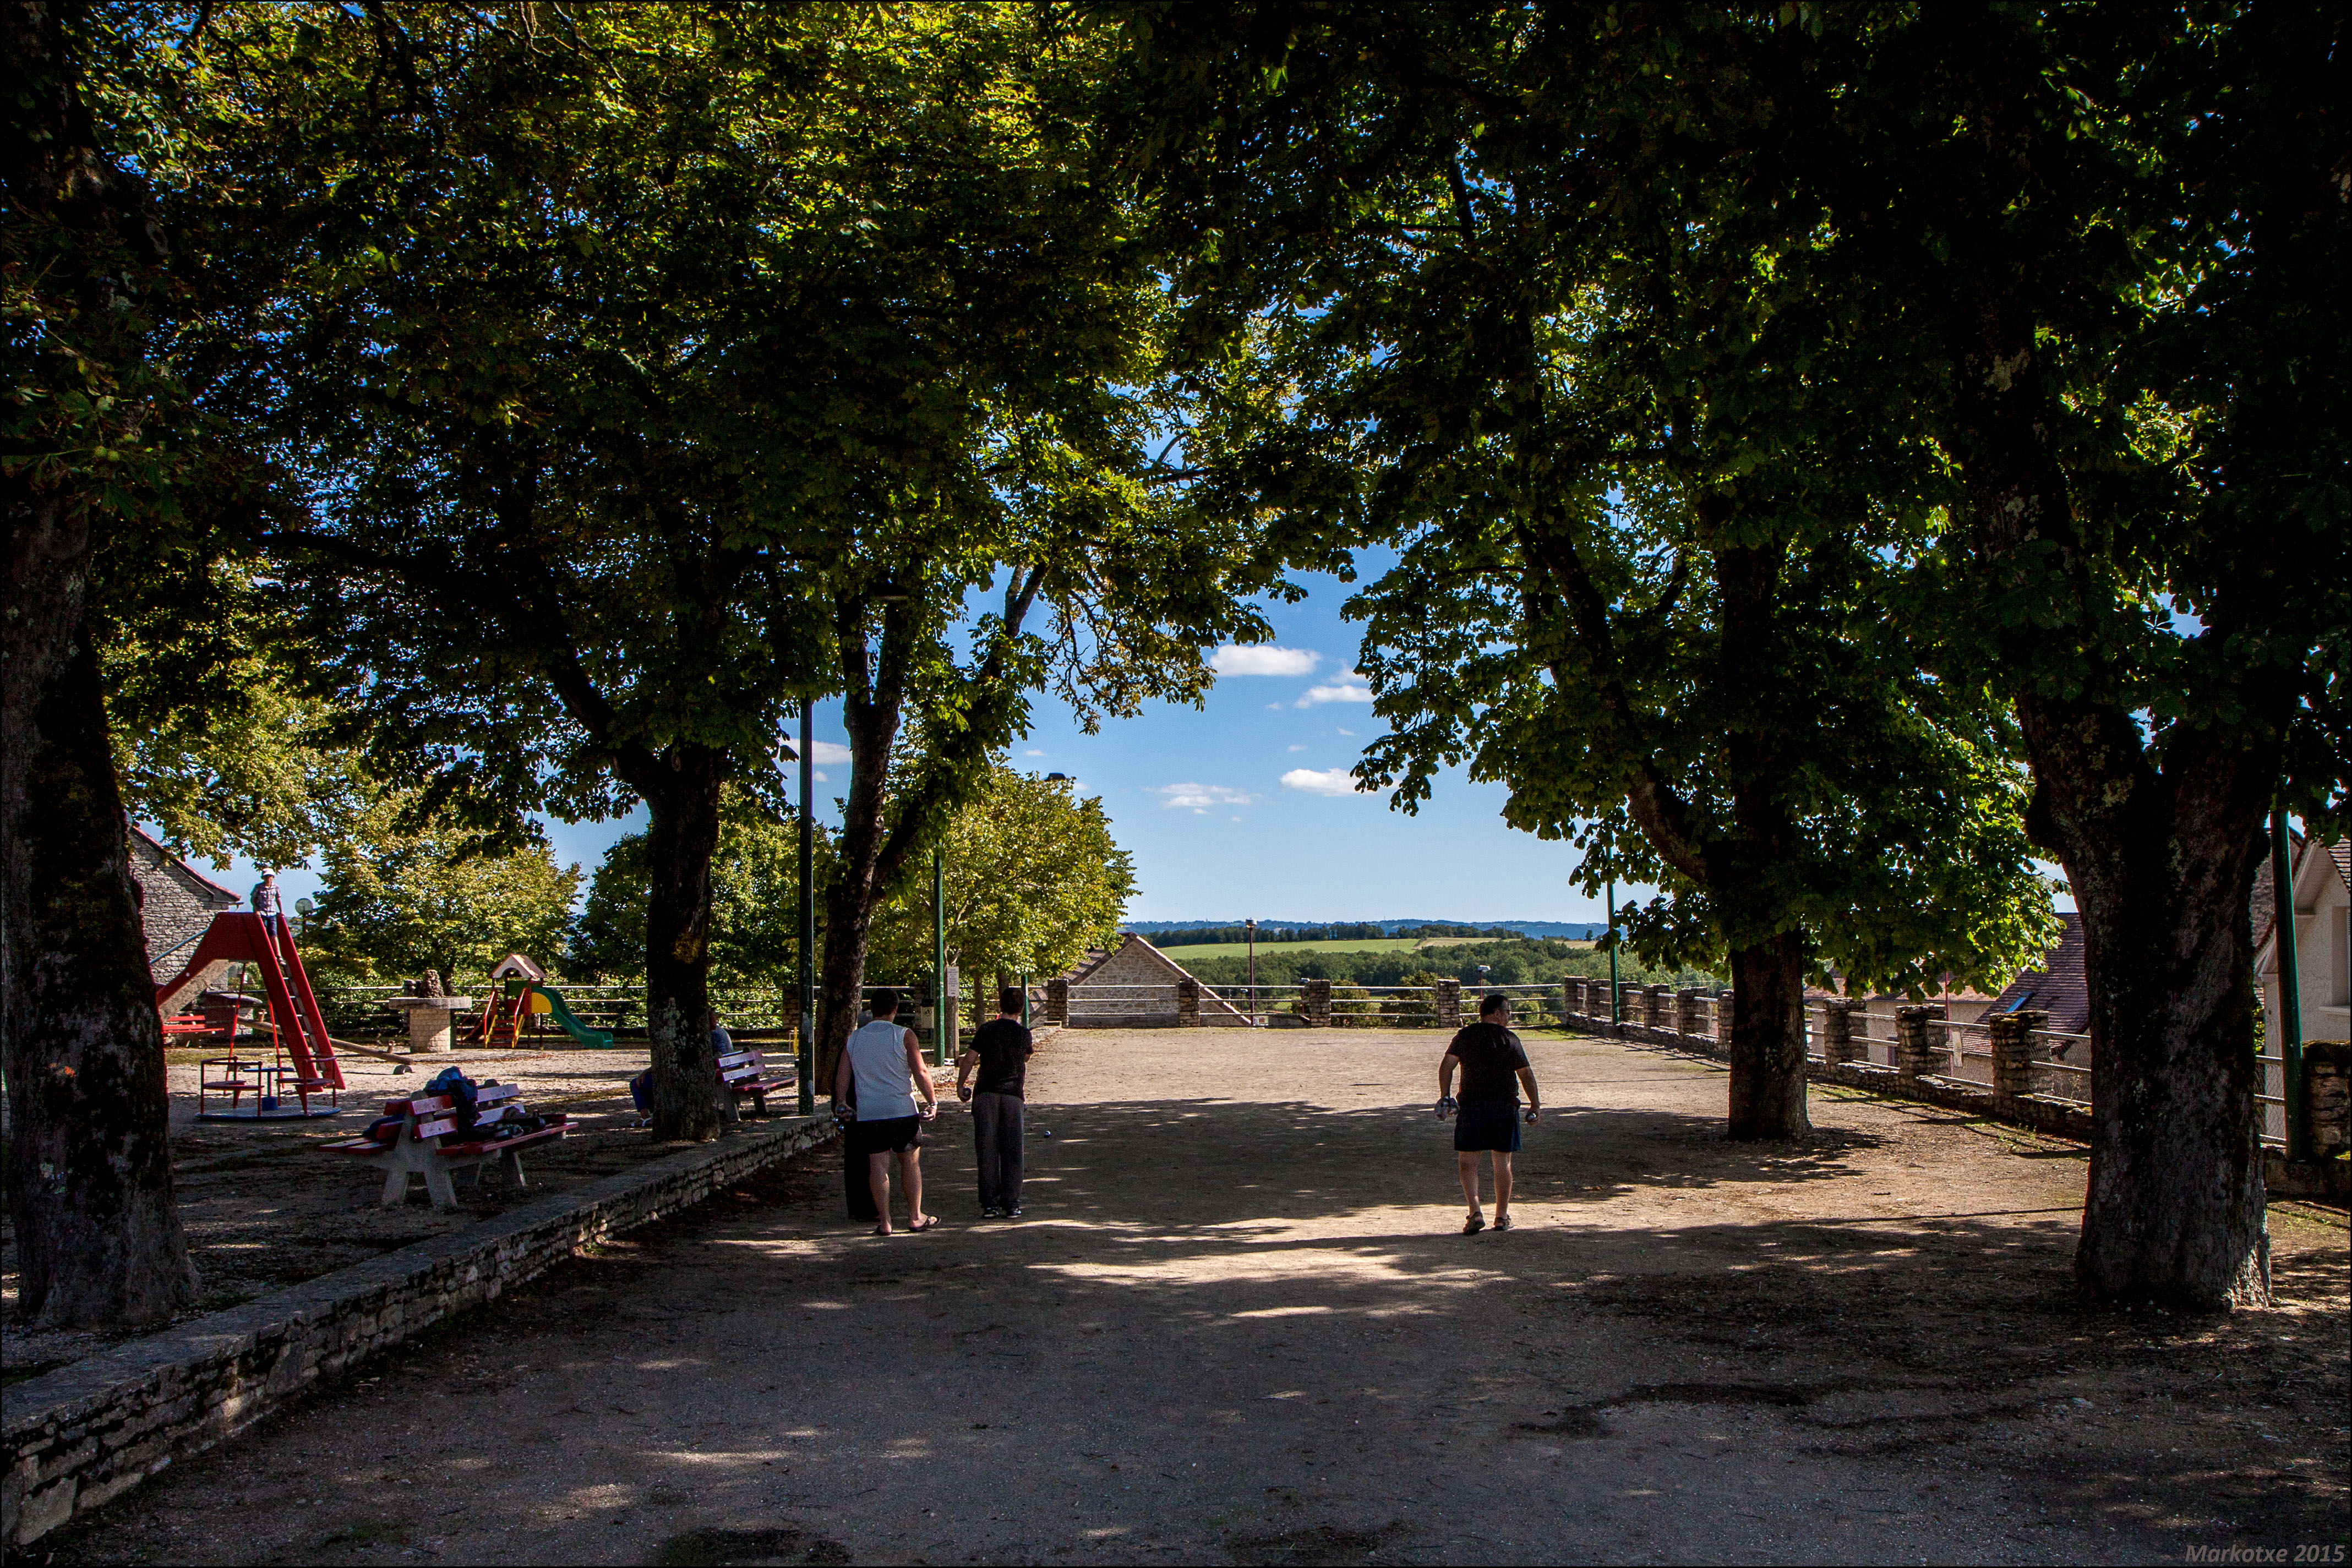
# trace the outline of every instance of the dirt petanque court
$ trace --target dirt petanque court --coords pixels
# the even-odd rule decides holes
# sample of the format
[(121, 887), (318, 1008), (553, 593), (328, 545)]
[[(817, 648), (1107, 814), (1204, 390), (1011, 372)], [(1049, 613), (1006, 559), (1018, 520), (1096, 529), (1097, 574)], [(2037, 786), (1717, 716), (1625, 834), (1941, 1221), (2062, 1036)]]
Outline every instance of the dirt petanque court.
[(2086, 1159), (2081, 1147), (1921, 1106), (1816, 1087), (1810, 1145), (1737, 1146), (1719, 1135), (1725, 1077), (1713, 1062), (1595, 1039), (1530, 1038), (1549, 1110), (1525, 1139), (1514, 1232), (1463, 1237), (1447, 1128), (1433, 1120), (1435, 1032), (1066, 1031), (1033, 1062), (1025, 1221), (979, 1222), (967, 1124), (950, 1101), (924, 1160), (940, 1231), (877, 1240), (843, 1218), (837, 1151), (804, 1156), (458, 1321), (33, 1548), (63, 1563), (584, 1563), (2196, 1562), (2252, 1546), (2339, 1563), (2347, 1536), (2347, 1252), (2342, 1211), (2282, 1201), (2271, 1212), (2277, 1308), (2213, 1319), (2084, 1306), (2069, 1285)]

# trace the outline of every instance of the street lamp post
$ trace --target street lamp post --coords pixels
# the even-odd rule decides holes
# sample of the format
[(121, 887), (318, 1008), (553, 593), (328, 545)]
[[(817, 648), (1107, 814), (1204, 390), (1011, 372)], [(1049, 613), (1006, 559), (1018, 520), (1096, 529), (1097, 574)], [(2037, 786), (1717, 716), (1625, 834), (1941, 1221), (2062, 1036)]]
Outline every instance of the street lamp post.
[(1245, 930), (1248, 947), (1248, 990), (1250, 1015), (1250, 1022), (1255, 1026), (1256, 1019), (1255, 974), (1255, 936), (1257, 922), (1253, 918), (1245, 920)]
[(804, 699), (802, 706), (799, 751), (801, 803), (799, 849), (800, 922), (798, 1047), (796, 1063), (798, 1113), (804, 1116), (814, 1114), (814, 936), (813, 787), (813, 703)]
[(934, 936), (934, 1007), (935, 1051), (939, 1065), (944, 1068), (950, 1061), (957, 1033), (955, 1021), (950, 1011), (944, 915), (944, 844), (935, 848), (933, 899)]
[(1616, 942), (1616, 924), (1614, 909), (1613, 883), (1613, 878), (1606, 885), (1611, 1000), (1611, 1018), (1612, 1026), (1621, 1026), (1622, 1021), (1622, 1002), (1619, 986), (1619, 969)]
[(2287, 1158), (2303, 1161), (2310, 1156), (2304, 1075), (2299, 964), (2297, 956), (2291, 844), (2285, 810), (2274, 810), (2271, 815), (2271, 854), (2274, 903), (2274, 957), (2278, 977), (2284, 1111)]

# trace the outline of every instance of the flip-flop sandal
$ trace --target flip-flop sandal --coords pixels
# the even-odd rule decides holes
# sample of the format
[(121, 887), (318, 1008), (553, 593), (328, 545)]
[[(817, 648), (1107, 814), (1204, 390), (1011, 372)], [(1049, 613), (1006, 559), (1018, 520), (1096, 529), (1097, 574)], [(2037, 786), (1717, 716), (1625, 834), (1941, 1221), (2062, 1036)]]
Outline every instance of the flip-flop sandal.
[(1465, 1235), (1476, 1234), (1485, 1228), (1486, 1223), (1482, 1216), (1472, 1216), (1465, 1221), (1462, 1231)]
[(910, 1233), (923, 1233), (938, 1228), (940, 1223), (940, 1218), (934, 1215), (926, 1217), (923, 1222), (908, 1227)]
[(1493, 1228), (1498, 1232), (1507, 1232), (1513, 1228), (1513, 1220), (1507, 1217), (1499, 1217), (1493, 1223)]
[(877, 1225), (871, 1229), (870, 1234), (876, 1237), (887, 1237), (895, 1233), (890, 1229)]

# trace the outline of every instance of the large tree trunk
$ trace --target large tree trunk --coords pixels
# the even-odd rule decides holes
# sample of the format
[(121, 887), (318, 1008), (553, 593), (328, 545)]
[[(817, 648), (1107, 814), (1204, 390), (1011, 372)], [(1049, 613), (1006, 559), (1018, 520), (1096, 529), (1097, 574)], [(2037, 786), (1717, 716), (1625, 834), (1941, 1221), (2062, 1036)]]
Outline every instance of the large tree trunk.
[(657, 758), (648, 778), (631, 780), (647, 802), (648, 887), (646, 976), (653, 1134), (657, 1139), (707, 1140), (718, 1136), (723, 1115), (710, 1038), (709, 942), (712, 914), (712, 865), (719, 837), (720, 792), (726, 771), (725, 754), (709, 747), (677, 746)]
[(127, 842), (87, 603), (105, 475), (81, 467), (89, 446), (136, 447), (144, 404), (132, 386), (143, 344), (131, 289), (164, 258), (142, 189), (103, 159), (77, 90), (57, 7), (23, 3), (0, 9), (0, 64), (16, 97), (4, 145), (12, 282), (43, 293), (48, 328), (36, 376), (60, 396), (37, 413), (87, 400), (101, 412), (80, 425), (42, 424), (22, 437), (62, 472), (28, 467), (0, 480), (9, 527), (5, 617), (0, 619), (0, 1020), (9, 1098), (8, 1207), (21, 1258), (20, 1313), (43, 1324), (86, 1326), (163, 1320), (193, 1301), (195, 1283), (172, 1190), (163, 1040), (127, 861)]
[(2274, 774), (2250, 753), (2197, 737), (2176, 744), (2160, 776), (2140, 763), (2131, 715), (2059, 707), (2030, 699), (2020, 704), (2037, 769), (2036, 824), (2065, 867), (2084, 922), (2095, 1114), (2089, 1179), (2076, 1270), (2095, 1296), (2206, 1309), (2268, 1300), (2268, 1253), (2252, 1022), (2255, 1006), (2247, 890), (2263, 852), (2260, 826)]
[(1751, 946), (1733, 949), (1729, 955), (1733, 989), (1727, 1131), (1734, 1139), (1773, 1139), (1801, 1136), (1809, 1132), (1803, 1004), (1805, 949), (1801, 936), (1790, 932)]
[(931, 736), (936, 749), (909, 776), (893, 814), (889, 796), (892, 758), (902, 718), (922, 612), (908, 600), (886, 601), (878, 657), (868, 636), (866, 600), (847, 596), (835, 602), (835, 628), (844, 683), (844, 719), (854, 755), (839, 855), (827, 893), (822, 988), (816, 1040), (817, 1091), (829, 1093), (845, 1040), (856, 1025), (874, 909), (930, 832), (944, 831), (944, 815), (961, 800), (993, 749), (1011, 739), (1022, 708), (1006, 663), (1045, 575), (1041, 565), (1010, 571), (997, 639), (968, 677), (970, 698), (951, 736)]
[(815, 1090), (830, 1094), (842, 1050), (857, 1023), (874, 908), (883, 891), (888, 775), (902, 710), (900, 663), (886, 623), (883, 668), (870, 684), (865, 677), (869, 656), (862, 631), (862, 605), (844, 614), (844, 658), (856, 661), (849, 670), (844, 717), (852, 749), (851, 781), (845, 798), (839, 855), (826, 894), (824, 958), (819, 1005)]
[(161, 1321), (192, 1302), (196, 1286), (172, 1189), (163, 1035), (128, 867), (127, 838), (85, 608), (89, 532), (12, 483), (4, 677), (0, 682), (0, 840), (5, 840), (5, 1028), (10, 1113), (9, 1210), (21, 1257), (20, 1312), (43, 1324), (84, 1325)]
[[(1786, 697), (1759, 691), (1725, 735), (1725, 769), (1729, 778), (1735, 835), (1708, 844), (1706, 854), (1712, 894), (1730, 936), (1733, 1000), (1727, 1115), (1727, 1134), (1737, 1139), (1799, 1138), (1810, 1134), (1803, 1025), (1803, 985), (1807, 946), (1801, 932), (1778, 928), (1790, 919), (1787, 909), (1767, 904), (1776, 866), (1798, 836), (1785, 804), (1789, 714), (1770, 711)], [(1786, 548), (1772, 545), (1717, 548), (1714, 559), (1722, 612), (1717, 678), (1726, 693), (1748, 688), (1755, 672), (1787, 668), (1776, 620)], [(1719, 505), (1702, 507), (1711, 530), (1728, 525), (1729, 516)]]
[[(2277, 714), (2171, 737), (2159, 771), (2149, 758), (2137, 716), (2116, 696), (2093, 647), (2073, 697), (2053, 697), (2029, 685), (2015, 698), (2037, 786), (2028, 829), (2065, 867), (2084, 925), (2093, 1064), (2093, 1154), (2076, 1272), (2098, 1297), (2217, 1307), (2266, 1297), (2267, 1240), (2254, 1084), (2253, 998), (2246, 903), (2263, 812), (2278, 775)], [(2059, 428), (2034, 350), (2032, 324), (2017, 304), (2013, 279), (1990, 282), (1968, 329), (1958, 384), (1973, 543), (1988, 595), (2035, 591), (2055, 599), (2060, 637), (2089, 622), (2097, 572), (2076, 555), (2070, 486), (2043, 434)], [(2003, 653), (2031, 680), (2034, 649), (2019, 640)], [(2055, 572), (2035, 549), (2059, 546)], [(2072, 583), (2094, 580), (2068, 603)], [(2050, 638), (2038, 619), (2027, 637)]]

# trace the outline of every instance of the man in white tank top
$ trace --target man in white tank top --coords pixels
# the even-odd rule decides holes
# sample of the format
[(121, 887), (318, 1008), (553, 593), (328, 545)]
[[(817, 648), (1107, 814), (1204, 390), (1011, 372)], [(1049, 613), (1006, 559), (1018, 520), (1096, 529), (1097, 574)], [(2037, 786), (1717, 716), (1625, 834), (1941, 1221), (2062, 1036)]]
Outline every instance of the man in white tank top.
[(923, 1213), (918, 1134), (922, 1123), (936, 1114), (936, 1093), (913, 1032), (895, 1023), (900, 999), (895, 990), (882, 989), (874, 995), (873, 1019), (852, 1033), (841, 1056), (834, 1092), (836, 1107), (846, 1102), (854, 1106), (855, 1117), (846, 1133), (851, 1156), (865, 1156), (877, 1214), (876, 1236), (892, 1235), (889, 1201), (890, 1170), (894, 1158), (907, 1196), (908, 1230), (921, 1233), (938, 1226), (937, 1217)]

